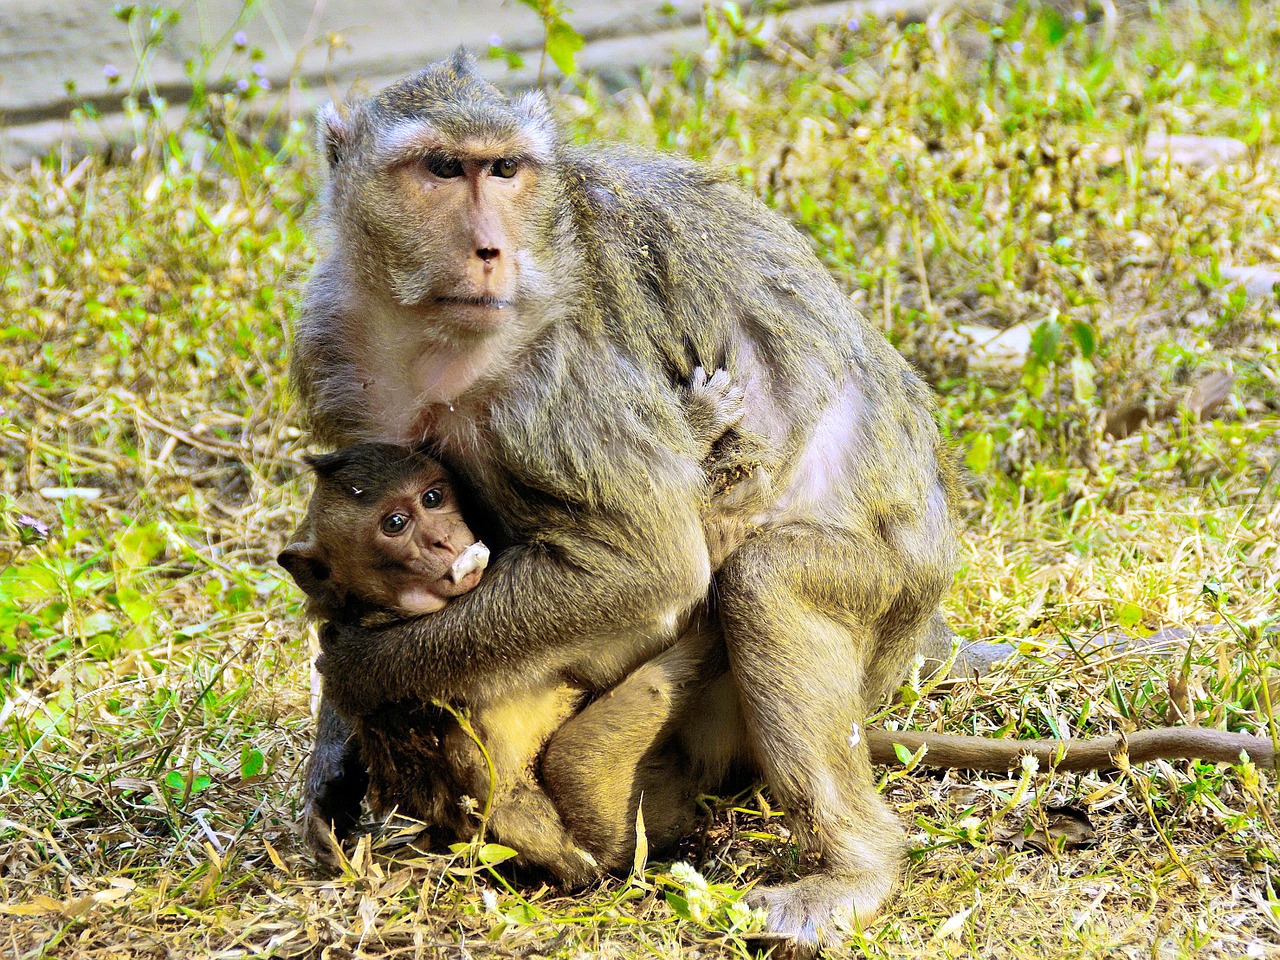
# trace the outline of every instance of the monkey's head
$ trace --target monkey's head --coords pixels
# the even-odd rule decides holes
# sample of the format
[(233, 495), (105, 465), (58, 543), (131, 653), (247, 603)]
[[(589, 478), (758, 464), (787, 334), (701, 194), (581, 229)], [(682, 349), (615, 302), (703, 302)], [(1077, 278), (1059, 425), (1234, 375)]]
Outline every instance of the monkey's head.
[(551, 277), (556, 268), (550, 237), (558, 189), (556, 157), (560, 141), (544, 98), (536, 93), (512, 99), (477, 75), (475, 59), (461, 49), (456, 54), (346, 109), (330, 103), (318, 115), (319, 136), (330, 173), (325, 206), (335, 241), (331, 255), (346, 260), (351, 275), (401, 317), (404, 328), (465, 343), (499, 334), (506, 337), (538, 312), (522, 313), (521, 304), (553, 296)]
[(400, 447), (383, 444), (362, 444), (306, 459), (315, 472), (315, 488), (303, 524), (277, 559), (309, 596), (313, 613), (330, 619), (352, 602), (409, 616), (438, 611), (452, 598), (471, 590), (479, 581), (488, 555), (464, 521), (447, 472), (434, 458)]

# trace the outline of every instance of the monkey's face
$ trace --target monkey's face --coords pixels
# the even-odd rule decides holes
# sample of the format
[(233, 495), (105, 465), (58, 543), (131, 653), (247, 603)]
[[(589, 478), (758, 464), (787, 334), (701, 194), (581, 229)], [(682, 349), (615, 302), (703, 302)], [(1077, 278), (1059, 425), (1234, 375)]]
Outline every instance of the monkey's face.
[(331, 220), (340, 234), (339, 248), (359, 264), (366, 282), (393, 303), (416, 330), (438, 331), (455, 340), (487, 336), (520, 327), (522, 301), (545, 292), (546, 280), (537, 235), (546, 232), (554, 193), (544, 174), (554, 158), (557, 138), (544, 104), (532, 97), (513, 101), (474, 74), (469, 58), (456, 58), (391, 86), (344, 119), (332, 108), (320, 114), (331, 163), (329, 201), (334, 208)]
[(474, 570), (456, 582), (450, 578), (451, 567), (462, 551), (476, 540), (463, 520), (453, 489), (443, 471), (433, 467), (408, 478), (387, 496), (367, 506), (353, 540), (365, 548), (345, 551), (333, 566), (335, 576), (353, 583), (361, 582), (361, 599), (406, 614), (428, 613), (441, 609), (450, 598), (466, 592), (478, 584), (482, 571)]
[(475, 588), (483, 573), (483, 563), (455, 578), (454, 565), (460, 554), (477, 541), (463, 518), (457, 496), (444, 468), (431, 458), (386, 445), (365, 444), (310, 460), (318, 477), (304, 526), (278, 558), (313, 600), (321, 614), (331, 616), (350, 600), (410, 616), (442, 610), (448, 600)]
[[(424, 128), (415, 142), (414, 156), (387, 171), (389, 192), (400, 209), (410, 214), (411, 228), (392, 238), (392, 248), (401, 254), (390, 265), (390, 283), (397, 302), (423, 310), (442, 325), (485, 333), (517, 321), (524, 272), (537, 272), (530, 252), (524, 215), (537, 188), (538, 170), (517, 137), (491, 144), (470, 138), (457, 142)], [(390, 224), (387, 233), (401, 233)]]

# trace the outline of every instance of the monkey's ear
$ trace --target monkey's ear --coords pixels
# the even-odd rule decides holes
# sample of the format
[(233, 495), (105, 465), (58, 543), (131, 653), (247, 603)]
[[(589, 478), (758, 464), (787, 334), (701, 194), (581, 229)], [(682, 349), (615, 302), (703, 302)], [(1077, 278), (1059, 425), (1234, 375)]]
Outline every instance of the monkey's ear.
[(301, 589), (313, 600), (325, 602), (334, 597), (335, 593), (330, 582), (330, 570), (322, 549), (314, 538), (303, 540), (296, 540), (285, 547), (277, 557), (277, 562), (290, 574)]
[(351, 125), (342, 108), (331, 100), (319, 109), (316, 120), (318, 144), (319, 148), (324, 154), (331, 169), (340, 164), (350, 145), (351, 137)]
[(464, 45), (459, 45), (448, 61), (448, 65), (458, 77), (463, 78), (476, 76), (477, 61), (473, 54), (468, 51)]

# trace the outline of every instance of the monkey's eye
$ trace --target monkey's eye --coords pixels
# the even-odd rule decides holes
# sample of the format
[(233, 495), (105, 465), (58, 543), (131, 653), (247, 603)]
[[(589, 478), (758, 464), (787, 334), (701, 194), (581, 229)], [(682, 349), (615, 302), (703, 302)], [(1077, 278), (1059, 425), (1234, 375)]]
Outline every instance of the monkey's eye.
[(433, 488), (426, 491), (422, 497), (422, 502), (423, 506), (429, 509), (439, 508), (444, 500), (444, 494), (439, 488)]
[(517, 171), (518, 165), (516, 160), (506, 158), (495, 160), (491, 168), (493, 175), (502, 178), (510, 178), (514, 176)]
[(405, 531), (408, 525), (408, 519), (404, 514), (396, 513), (388, 516), (382, 521), (381, 528), (383, 532), (389, 536), (397, 536)]
[(461, 162), (458, 158), (444, 154), (431, 154), (424, 161), (426, 167), (430, 173), (439, 178), (444, 179), (456, 178), (463, 175), (463, 167)]

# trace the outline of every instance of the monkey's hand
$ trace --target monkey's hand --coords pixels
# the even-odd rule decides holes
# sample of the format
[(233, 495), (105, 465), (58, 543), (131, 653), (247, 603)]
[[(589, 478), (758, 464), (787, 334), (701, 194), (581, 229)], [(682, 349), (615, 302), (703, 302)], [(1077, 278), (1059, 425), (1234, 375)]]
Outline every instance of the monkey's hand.
[(698, 445), (700, 459), (709, 456), (714, 446), (741, 422), (745, 409), (745, 391), (732, 381), (725, 369), (716, 370), (709, 378), (705, 368), (698, 367), (694, 370), (686, 396), (686, 411), (690, 428)]

